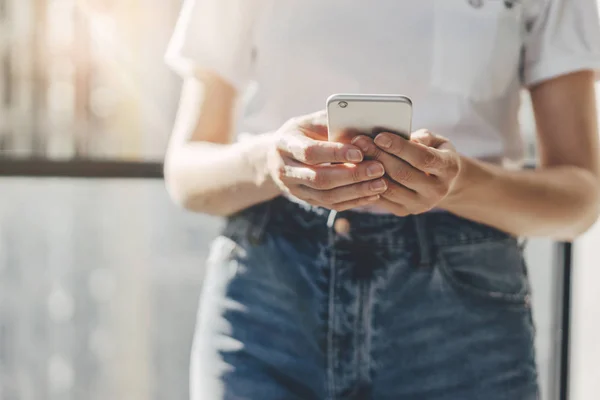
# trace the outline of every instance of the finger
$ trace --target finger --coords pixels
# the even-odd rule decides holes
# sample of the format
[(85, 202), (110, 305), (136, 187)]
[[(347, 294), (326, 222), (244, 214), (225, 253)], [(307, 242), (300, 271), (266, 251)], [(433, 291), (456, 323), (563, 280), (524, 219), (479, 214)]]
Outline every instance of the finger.
[(387, 190), (387, 183), (382, 179), (372, 181), (349, 185), (328, 190), (319, 190), (304, 186), (300, 186), (294, 189), (293, 193), (303, 199), (315, 201), (321, 204), (331, 205), (354, 200), (365, 197), (369, 197), (383, 193)]
[(395, 203), (385, 198), (381, 197), (378, 202), (377, 205), (389, 212), (397, 216), (403, 217), (411, 214), (406, 208), (406, 207), (401, 204)]
[(327, 140), (328, 136), (327, 119), (327, 114), (326, 110), (320, 110), (320, 111), (299, 117), (294, 118), (289, 121), (290, 126), (299, 130), (304, 134), (309, 137), (316, 140)]
[(415, 192), (394, 182), (388, 180), (386, 183), (387, 188), (386, 192), (382, 194), (382, 197), (396, 203), (402, 204), (410, 208), (409, 206), (417, 202), (420, 196)]
[(426, 202), (424, 197), (413, 191), (392, 182), (387, 182), (388, 189), (383, 193), (381, 197), (396, 204), (402, 205), (402, 207), (412, 214), (419, 214), (430, 210), (431, 208)]
[(381, 199), (380, 195), (373, 195), (375, 196), (365, 197), (353, 200), (332, 205), (320, 204), (316, 204), (325, 208), (333, 209), (339, 212), (349, 210), (354, 208), (367, 206)]
[(287, 185), (301, 185), (320, 190), (328, 190), (357, 183), (376, 179), (382, 177), (385, 173), (383, 165), (376, 161), (368, 161), (358, 164), (344, 164), (313, 166), (309, 166), (289, 160), (280, 171), (279, 179)]
[(441, 174), (447, 163), (447, 156), (442, 152), (431, 147), (426, 146), (422, 144), (408, 141), (396, 135), (385, 133), (381, 133), (375, 139), (375, 144), (381, 149), (402, 159), (421, 171), (433, 174)]
[(361, 162), (363, 158), (362, 152), (356, 146), (345, 144), (314, 140), (302, 134), (296, 135), (292, 134), (281, 135), (278, 144), (278, 149), (280, 153), (304, 164), (311, 165), (330, 163), (350, 162), (354, 163)]
[(382, 163), (388, 176), (394, 181), (402, 185), (415, 191), (423, 191), (430, 185), (434, 184), (437, 179), (436, 177), (430, 176), (426, 173), (414, 167), (405, 161), (397, 157), (382, 150), (374, 144), (372, 140), (365, 136), (361, 136), (352, 142), (363, 151), (364, 156), (378, 161)]
[(424, 129), (422, 129), (412, 133), (410, 139), (413, 142), (419, 143), (426, 146), (436, 148), (443, 143), (448, 141), (447, 139), (441, 136), (435, 135), (431, 132)]
[(445, 137), (439, 135), (435, 135), (427, 130), (420, 130), (415, 132), (411, 136), (411, 141), (430, 147), (440, 150), (445, 150), (456, 151), (456, 150), (452, 143)]

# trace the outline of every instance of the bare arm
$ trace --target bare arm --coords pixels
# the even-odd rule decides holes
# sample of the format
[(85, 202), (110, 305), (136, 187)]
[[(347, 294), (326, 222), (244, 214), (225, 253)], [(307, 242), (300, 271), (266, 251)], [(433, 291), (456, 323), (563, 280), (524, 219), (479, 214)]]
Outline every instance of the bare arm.
[(233, 122), (235, 117), (237, 97), (235, 90), (216, 75), (208, 73), (199, 73), (197, 78), (190, 78), (185, 81), (182, 92), (179, 110), (166, 155), (164, 169), (167, 188), (171, 196), (177, 203), (190, 210), (217, 215), (228, 215), (245, 208), (276, 197), (280, 192), (267, 172), (266, 161), (269, 142), (274, 140), (272, 134), (265, 134), (243, 143), (233, 143)]
[(489, 225), (519, 236), (542, 236), (565, 240), (571, 240), (588, 229), (597, 220), (600, 207), (600, 193), (598, 139), (593, 72), (585, 71), (557, 78), (539, 85), (531, 90), (538, 130), (541, 157), (538, 169), (531, 171), (510, 171), (501, 167), (459, 155), (448, 140), (427, 131), (415, 132), (409, 142), (391, 134), (379, 134), (374, 141), (366, 137), (357, 138), (353, 143), (363, 150), (364, 154), (379, 161), (384, 165), (388, 178), (388, 190), (382, 194), (380, 204), (396, 215), (418, 214), (438, 206), (466, 218)]
[(353, 145), (328, 142), (324, 111), (292, 118), (274, 132), (255, 136), (247, 141), (232, 143), (232, 128), (235, 112), (236, 95), (233, 88), (216, 76), (209, 73), (199, 74), (200, 79), (189, 79), (184, 85), (179, 112), (165, 162), (165, 177), (169, 193), (176, 202), (193, 211), (225, 216), (285, 193), (314, 205), (339, 210), (344, 210), (368, 204), (378, 200), (380, 195), (387, 188), (381, 178), (384, 173), (383, 165), (374, 161), (361, 162), (363, 157), (359, 149)]
[(588, 229), (598, 218), (600, 202), (598, 128), (597, 123), (593, 72), (585, 71), (557, 78), (541, 84), (531, 89), (531, 93), (538, 130), (538, 139), (540, 151), (539, 169), (532, 171), (508, 171), (500, 167), (469, 159), (463, 158), (461, 172), (457, 181), (455, 193), (448, 196), (442, 205), (452, 212), (474, 220), (486, 223), (517, 235), (532, 236), (548, 236), (558, 239), (571, 240)]

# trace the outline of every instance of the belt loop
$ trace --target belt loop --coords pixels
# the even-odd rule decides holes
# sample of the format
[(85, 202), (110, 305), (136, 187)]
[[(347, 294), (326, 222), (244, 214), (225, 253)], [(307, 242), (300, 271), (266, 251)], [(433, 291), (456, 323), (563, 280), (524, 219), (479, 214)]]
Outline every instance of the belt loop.
[(335, 210), (331, 210), (329, 213), (329, 215), (327, 221), (327, 227), (331, 230), (334, 226), (337, 215), (337, 211)]
[(416, 232), (417, 236), (418, 244), (419, 251), (418, 266), (423, 268), (432, 266), (431, 253), (432, 247), (431, 240), (433, 239), (427, 236), (428, 231), (426, 222), (426, 215), (414, 215), (413, 218), (415, 225)]
[(329, 296), (328, 313), (328, 324), (329, 326), (327, 334), (327, 363), (328, 389), (329, 394), (328, 399), (336, 399), (336, 371), (335, 373), (338, 349), (338, 342), (335, 335), (337, 328), (337, 322), (339, 318), (336, 317), (336, 309), (338, 303), (336, 289), (337, 285), (336, 256), (335, 246), (336, 242), (336, 234), (334, 230), (334, 226), (337, 215), (337, 211), (331, 210), (328, 215), (327, 222), (327, 230), (328, 244), (324, 251), (328, 258), (329, 276), (329, 285), (328, 292)]
[(335, 245), (335, 237), (334, 226), (336, 219), (337, 215), (337, 211), (332, 209), (329, 213), (327, 220), (328, 243), (329, 246), (332, 250)]

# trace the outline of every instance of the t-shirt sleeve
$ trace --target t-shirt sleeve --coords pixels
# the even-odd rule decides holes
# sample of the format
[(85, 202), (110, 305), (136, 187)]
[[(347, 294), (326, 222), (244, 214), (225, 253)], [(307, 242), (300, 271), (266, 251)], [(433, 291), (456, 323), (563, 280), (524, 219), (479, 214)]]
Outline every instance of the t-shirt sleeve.
[(523, 85), (530, 86), (558, 76), (577, 71), (590, 69), (596, 71), (600, 70), (600, 27), (597, 4), (595, 0), (543, 0), (543, 5), (536, 17), (527, 22), (526, 36), (524, 44), (523, 71)]
[(199, 70), (208, 70), (216, 73), (238, 90), (243, 89), (251, 78), (253, 63), (254, 43), (253, 43), (255, 23), (259, 13), (260, 0), (185, 0), (183, 5), (165, 56), (166, 63), (181, 75), (185, 77), (193, 75)]

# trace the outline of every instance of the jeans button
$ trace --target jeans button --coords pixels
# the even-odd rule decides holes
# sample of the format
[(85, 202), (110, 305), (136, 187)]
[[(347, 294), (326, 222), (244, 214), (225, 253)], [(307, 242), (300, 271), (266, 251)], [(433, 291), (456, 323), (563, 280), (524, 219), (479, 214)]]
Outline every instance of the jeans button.
[(350, 223), (347, 219), (343, 218), (340, 218), (335, 221), (334, 225), (334, 229), (336, 233), (340, 235), (347, 236), (350, 232)]

